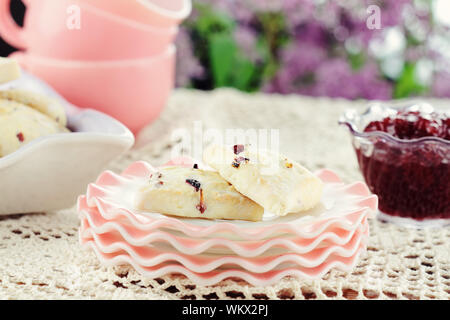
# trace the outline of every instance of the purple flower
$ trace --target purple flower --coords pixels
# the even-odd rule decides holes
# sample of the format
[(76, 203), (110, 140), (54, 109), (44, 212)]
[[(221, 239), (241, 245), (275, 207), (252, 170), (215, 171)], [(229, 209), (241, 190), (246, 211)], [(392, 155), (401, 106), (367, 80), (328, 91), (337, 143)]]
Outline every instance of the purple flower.
[(257, 44), (257, 39), (258, 35), (256, 31), (244, 25), (239, 25), (235, 30), (234, 34), (234, 38), (238, 46), (243, 54), (253, 62), (255, 63), (261, 60), (261, 58), (256, 48)]
[(449, 98), (450, 96), (450, 72), (446, 71), (441, 71), (435, 75), (432, 87), (432, 95), (436, 97), (443, 98)]
[(353, 99), (359, 98), (360, 89), (355, 84), (355, 77), (353, 77), (351, 68), (345, 60), (338, 58), (334, 59), (328, 60), (321, 64), (316, 71), (316, 83), (312, 90), (312, 95), (317, 96), (342, 97), (342, 98)]
[(358, 86), (360, 89), (360, 97), (366, 99), (388, 100), (392, 98), (392, 85), (381, 77), (380, 71), (377, 65), (373, 63), (367, 63), (356, 75), (356, 81), (358, 81)]
[(401, 24), (403, 21), (403, 15), (404, 11), (407, 6), (412, 6), (413, 0), (365, 0), (366, 6), (367, 7), (371, 5), (376, 5), (380, 7), (381, 15), (381, 27), (384, 28)]
[[(387, 81), (380, 66), (384, 58), (375, 55), (370, 49), (374, 39), (384, 36), (386, 28), (395, 26), (399, 30), (403, 30), (408, 41), (406, 49), (402, 54), (402, 59), (413, 63), (423, 58), (433, 61), (437, 65), (441, 57), (429, 44), (435, 35), (447, 36), (450, 29), (430, 23), (431, 14), (426, 6), (416, 6), (415, 0), (373, 0), (353, 1), (331, 0), (324, 1), (308, 0), (195, 0), (193, 2), (211, 6), (213, 12), (223, 12), (235, 21), (235, 28), (230, 36), (234, 39), (241, 53), (259, 68), (268, 67), (261, 74), (260, 82), (264, 91), (280, 93), (296, 93), (317, 96), (341, 97), (351, 99), (363, 98), (384, 100), (392, 98), (396, 77)], [(177, 84), (186, 85), (190, 83), (190, 79), (202, 77), (203, 69), (193, 53), (186, 31), (177, 41), (179, 50)], [(437, 96), (449, 96), (449, 72), (439, 72), (429, 91)], [(370, 14), (366, 9), (371, 5), (376, 5), (381, 9), (380, 23), (381, 29), (368, 29), (367, 20)], [(207, 14), (200, 10), (195, 10), (186, 26), (190, 28), (195, 28), (196, 17), (200, 14)], [(207, 61), (208, 52), (201, 52), (202, 61)], [(195, 46), (196, 50), (202, 50), (202, 42)], [(195, 37), (193, 41), (205, 41)], [(271, 16), (275, 19), (272, 25)], [(208, 81), (206, 76), (203, 80)]]
[(185, 28), (180, 28), (179, 34), (178, 34), (176, 39), (177, 53), (177, 59), (176, 86), (180, 87), (184, 87), (189, 85), (192, 78), (200, 78), (203, 74), (204, 70), (200, 63), (193, 53), (192, 43), (191, 43), (189, 34)]
[(327, 51), (322, 47), (306, 42), (296, 42), (298, 43), (292, 44), (282, 51), (280, 60), (283, 64), (271, 83), (266, 85), (263, 90), (267, 92), (290, 93), (299, 93), (304, 90), (310, 84), (312, 75), (320, 65), (327, 58)]
[[(336, 58), (327, 60), (319, 59), (311, 59), (315, 55), (311, 54), (310, 59), (302, 61), (296, 65), (292, 56), (290, 67), (281, 69), (272, 83), (267, 84), (265, 88), (266, 92), (292, 93), (296, 93), (315, 96), (322, 96), (337, 97), (349, 99), (357, 99), (361, 98), (385, 100), (392, 98), (392, 88), (390, 84), (381, 78), (377, 66), (373, 64), (369, 64), (360, 70), (354, 71), (346, 60), (340, 58)], [(316, 51), (318, 56), (320, 56), (320, 51)], [(297, 57), (300, 58), (300, 51)]]
[(392, 89), (390, 85), (387, 81), (381, 79), (377, 65), (371, 64), (365, 65), (361, 70), (355, 71), (351, 68), (347, 61), (339, 59), (326, 61), (317, 71), (317, 84), (312, 95), (319, 96), (339, 97), (349, 99), (361, 99), (359, 98), (385, 100), (392, 98)]
[(283, 12), (285, 12), (287, 20), (288, 26), (291, 30), (295, 30), (296, 26), (306, 23), (310, 20), (315, 11), (315, 6), (314, 0), (305, 0), (301, 1), (295, 0), (286, 0), (281, 2), (283, 3), (282, 8)]
[(300, 25), (295, 30), (294, 38), (297, 43), (310, 43), (324, 47), (328, 46), (330, 41), (331, 32), (325, 28), (323, 24), (318, 21), (310, 21), (309, 23)]

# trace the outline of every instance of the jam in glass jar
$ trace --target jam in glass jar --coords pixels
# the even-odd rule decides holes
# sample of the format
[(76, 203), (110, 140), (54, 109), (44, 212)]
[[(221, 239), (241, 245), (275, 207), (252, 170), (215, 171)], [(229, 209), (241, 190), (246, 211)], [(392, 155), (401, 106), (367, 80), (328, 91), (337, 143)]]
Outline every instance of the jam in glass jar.
[(348, 127), (352, 135), (353, 144), (361, 171), (370, 190), (379, 197), (379, 217), (384, 220), (420, 227), (429, 225), (436, 226), (450, 225), (450, 117), (448, 113), (435, 111), (433, 107), (424, 103), (420, 103), (407, 106), (396, 107), (378, 104), (373, 105), (362, 115), (353, 110), (348, 110), (341, 118), (340, 123)]

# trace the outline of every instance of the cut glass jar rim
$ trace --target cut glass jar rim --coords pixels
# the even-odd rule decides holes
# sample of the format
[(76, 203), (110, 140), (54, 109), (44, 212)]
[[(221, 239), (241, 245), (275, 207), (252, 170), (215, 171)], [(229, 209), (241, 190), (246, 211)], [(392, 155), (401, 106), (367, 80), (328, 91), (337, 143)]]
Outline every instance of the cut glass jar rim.
[(383, 138), (396, 143), (408, 145), (413, 145), (428, 142), (440, 143), (450, 147), (450, 141), (443, 138), (430, 136), (412, 139), (402, 139), (395, 137), (388, 133), (381, 131), (364, 132), (360, 125), (365, 119), (380, 120), (389, 115), (395, 115), (399, 110), (418, 111), (422, 113), (429, 114), (436, 112), (443, 114), (450, 117), (450, 111), (445, 111), (437, 110), (431, 105), (422, 101), (418, 102), (412, 102), (407, 104), (403, 103), (382, 103), (378, 102), (369, 104), (368, 108), (363, 113), (359, 113), (356, 109), (348, 109), (341, 116), (338, 124), (347, 126), (353, 136), (364, 138), (369, 138), (374, 137)]

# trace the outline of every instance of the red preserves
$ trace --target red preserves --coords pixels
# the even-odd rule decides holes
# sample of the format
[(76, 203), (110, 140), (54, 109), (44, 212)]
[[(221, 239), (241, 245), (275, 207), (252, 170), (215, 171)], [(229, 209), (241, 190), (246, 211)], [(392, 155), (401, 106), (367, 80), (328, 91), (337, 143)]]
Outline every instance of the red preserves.
[[(426, 114), (415, 111), (400, 111), (396, 114), (377, 121), (372, 121), (365, 127), (364, 132), (382, 131), (405, 142), (376, 135), (370, 136), (360, 141), (361, 145), (355, 147), (360, 167), (367, 183), (372, 192), (379, 196), (379, 209), (384, 213), (396, 216), (413, 218), (417, 220), (444, 218), (450, 218), (450, 143), (450, 117), (435, 112)], [(433, 137), (441, 139), (419, 139), (425, 137)]]

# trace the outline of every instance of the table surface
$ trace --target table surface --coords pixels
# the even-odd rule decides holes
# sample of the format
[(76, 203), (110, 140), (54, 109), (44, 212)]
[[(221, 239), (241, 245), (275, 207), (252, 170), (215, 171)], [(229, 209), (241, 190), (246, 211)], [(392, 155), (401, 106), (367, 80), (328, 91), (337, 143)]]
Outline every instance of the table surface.
[[(156, 279), (145, 279), (128, 267), (103, 267), (92, 252), (82, 250), (78, 242), (78, 231), (79, 221), (74, 207), (62, 211), (27, 215), (0, 217), (0, 299), (233, 299), (450, 299), (450, 228), (417, 230), (404, 228), (374, 220), (370, 221), (370, 238), (367, 252), (363, 254), (357, 266), (349, 273), (333, 270), (319, 280), (304, 280), (286, 277), (273, 286), (255, 287), (239, 281), (226, 280), (214, 286), (204, 287), (197, 286), (181, 276), (166, 276)], [(351, 145), (349, 136), (345, 129), (336, 125), (340, 114), (347, 108), (365, 109), (367, 102), (336, 99), (256, 94), (250, 95), (228, 89), (205, 92), (184, 90), (175, 90), (162, 116), (140, 134), (135, 148), (110, 164), (107, 169), (119, 172), (132, 162), (143, 159), (154, 165), (159, 165), (170, 159), (173, 143), (172, 131), (185, 127), (194, 137), (196, 128), (230, 129), (234, 128), (279, 129), (281, 152), (299, 161), (312, 170), (326, 167), (338, 172), (342, 179), (347, 182), (362, 180)], [(443, 107), (450, 105), (448, 100), (432, 100), (431, 102)]]

